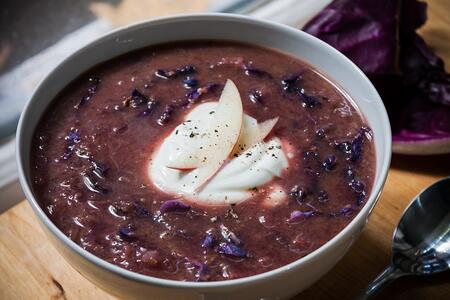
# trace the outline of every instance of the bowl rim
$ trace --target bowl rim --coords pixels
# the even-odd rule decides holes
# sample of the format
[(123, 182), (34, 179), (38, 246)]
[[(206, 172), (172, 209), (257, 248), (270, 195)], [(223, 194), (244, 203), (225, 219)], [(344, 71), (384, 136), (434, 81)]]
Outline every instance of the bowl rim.
[[(189, 14), (180, 14), (143, 21), (118, 28), (90, 42), (61, 61), (55, 69), (45, 76), (34, 90), (33, 95), (27, 102), (19, 120), (16, 135), (16, 158), (20, 183), (28, 201), (41, 221), (57, 239), (73, 252), (100, 268), (120, 277), (142, 283), (171, 288), (198, 289), (208, 290), (220, 288), (240, 286), (264, 281), (270, 277), (275, 277), (316, 259), (324, 252), (328, 250), (334, 243), (344, 237), (356, 224), (360, 223), (365, 216), (369, 216), (380, 195), (386, 179), (391, 159), (391, 129), (387, 113), (381, 98), (368, 78), (356, 65), (340, 52), (324, 42), (313, 36), (302, 31), (286, 25), (269, 21), (236, 14), (214, 13), (191, 13)], [(307, 255), (288, 264), (269, 271), (241, 278), (220, 281), (200, 282), (180, 281), (155, 277), (127, 270), (104, 260), (84, 249), (69, 238), (55, 225), (45, 213), (36, 200), (32, 192), (26, 175), (22, 152), (25, 142), (24, 134), (25, 128), (25, 121), (33, 113), (30, 108), (32, 102), (36, 101), (34, 96), (39, 89), (46, 85), (46, 80), (62, 65), (73, 56), (89, 47), (115, 35), (123, 31), (127, 31), (145, 27), (173, 22), (194, 21), (207, 21), (211, 19), (225, 21), (256, 25), (262, 27), (269, 27), (274, 28), (281, 32), (287, 32), (298, 35), (299, 40), (306, 39), (316, 47), (321, 47), (333, 53), (339, 59), (344, 61), (365, 81), (375, 97), (374, 101), (381, 107), (381, 118), (386, 146), (383, 150), (384, 159), (379, 170), (367, 202), (350, 223), (345, 226), (341, 231), (320, 247)]]

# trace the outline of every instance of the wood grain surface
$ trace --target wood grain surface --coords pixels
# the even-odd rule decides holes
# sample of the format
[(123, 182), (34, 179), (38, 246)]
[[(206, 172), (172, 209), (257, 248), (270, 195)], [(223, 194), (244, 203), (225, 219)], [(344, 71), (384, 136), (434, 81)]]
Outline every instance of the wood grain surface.
[[(389, 263), (391, 238), (394, 229), (402, 212), (412, 198), (424, 188), (438, 179), (450, 175), (450, 155), (427, 157), (418, 157), (394, 155), (391, 168), (383, 194), (362, 234), (342, 260), (325, 276), (314, 285), (293, 299), (351, 299), (361, 291)], [(39, 227), (38, 222), (27, 202), (23, 201), (0, 216), (0, 299), (115, 299), (85, 279), (70, 266), (56, 251), (50, 244)], [(399, 279), (380, 294), (376, 299), (450, 299), (450, 272), (429, 277), (407, 277)], [(447, 68), (450, 64), (450, 1), (444, 0), (429, 1), (429, 21), (420, 31), (427, 41), (446, 62)], [(165, 6), (159, 8), (152, 0), (152, 14), (167, 14), (186, 10), (185, 1), (158, 1), (162, 5), (167, 2), (171, 3), (170, 9)], [(96, 10), (101, 15), (113, 16), (120, 24), (125, 13), (97, 6)], [(204, 9), (207, 1), (188, 1), (195, 4), (195, 8), (190, 7), (190, 11)]]

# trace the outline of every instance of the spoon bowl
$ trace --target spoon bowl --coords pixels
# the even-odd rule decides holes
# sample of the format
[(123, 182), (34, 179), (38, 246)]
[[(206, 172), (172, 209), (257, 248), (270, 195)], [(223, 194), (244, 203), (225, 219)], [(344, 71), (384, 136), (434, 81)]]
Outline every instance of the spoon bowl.
[(376, 294), (384, 287), (399, 277), (407, 275), (429, 275), (445, 271), (450, 269), (450, 176), (433, 184), (417, 195), (404, 212), (394, 233), (393, 240), (391, 265), (386, 269), (370, 284), (365, 292), (359, 299), (367, 299)]
[(450, 269), (450, 177), (441, 180), (430, 186), (417, 196), (405, 211), (394, 234), (392, 263), (397, 269), (406, 274), (421, 275), (426, 275), (441, 272)]

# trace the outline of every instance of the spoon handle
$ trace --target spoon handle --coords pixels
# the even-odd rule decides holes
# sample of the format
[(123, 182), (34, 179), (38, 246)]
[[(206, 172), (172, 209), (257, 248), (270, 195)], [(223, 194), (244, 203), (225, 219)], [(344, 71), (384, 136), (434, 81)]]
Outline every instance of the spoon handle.
[(382, 289), (388, 285), (393, 281), (403, 275), (403, 273), (397, 269), (391, 266), (389, 266), (371, 282), (365, 291), (358, 297), (357, 296), (357, 300), (362, 300), (369, 299), (376, 295)]

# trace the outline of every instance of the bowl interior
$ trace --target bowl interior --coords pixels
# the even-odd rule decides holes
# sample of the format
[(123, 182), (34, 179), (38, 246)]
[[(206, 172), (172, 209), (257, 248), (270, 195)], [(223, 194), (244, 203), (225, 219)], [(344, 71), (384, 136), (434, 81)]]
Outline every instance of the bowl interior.
[[(167, 18), (137, 24), (117, 30), (97, 40), (73, 54), (56, 68), (40, 85), (27, 105), (21, 117), (18, 130), (18, 163), (22, 186), (34, 209), (48, 227), (50, 222), (36, 202), (30, 188), (29, 159), (33, 132), (43, 113), (55, 96), (72, 80), (92, 67), (119, 55), (151, 45), (174, 41), (209, 39), (210, 40), (228, 40), (248, 43), (279, 50), (304, 60), (317, 69), (333, 82), (339, 86), (355, 101), (374, 133), (376, 153), (376, 178), (369, 200), (363, 209), (347, 227), (351, 226), (360, 218), (366, 217), (373, 206), (386, 178), (391, 152), (391, 133), (386, 111), (378, 94), (367, 78), (357, 67), (341, 54), (326, 44), (300, 31), (285, 26), (234, 15), (204, 14), (200, 15), (190, 15)], [(332, 242), (338, 235), (322, 247)], [(53, 225), (53, 232), (57, 231)]]

